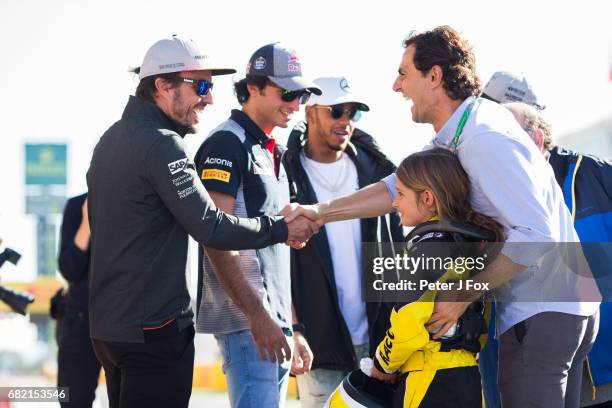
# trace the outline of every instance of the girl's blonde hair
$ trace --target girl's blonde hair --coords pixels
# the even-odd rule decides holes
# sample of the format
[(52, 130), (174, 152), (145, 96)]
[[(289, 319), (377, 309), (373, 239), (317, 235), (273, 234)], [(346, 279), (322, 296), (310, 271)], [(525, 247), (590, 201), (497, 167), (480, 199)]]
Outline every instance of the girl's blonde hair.
[(469, 202), (470, 180), (455, 154), (446, 149), (436, 148), (414, 153), (403, 160), (396, 172), (398, 179), (408, 188), (416, 192), (418, 197), (424, 190), (429, 190), (434, 194), (437, 214), (440, 219), (461, 222), (467, 221), (493, 231), (496, 235), (498, 243), (504, 241), (503, 227), (495, 220), (472, 210)]

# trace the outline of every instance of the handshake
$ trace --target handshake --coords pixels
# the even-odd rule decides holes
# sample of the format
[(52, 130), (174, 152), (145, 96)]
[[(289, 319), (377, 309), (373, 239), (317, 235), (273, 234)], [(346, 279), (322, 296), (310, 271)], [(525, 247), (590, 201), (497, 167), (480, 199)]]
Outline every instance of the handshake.
[(301, 205), (296, 203), (292, 203), (287, 205), (281, 210), (280, 215), (284, 216), (288, 227), (288, 238), (286, 243), (295, 249), (303, 249), (311, 236), (319, 232), (320, 228), (325, 224), (321, 212), (321, 208), (320, 204), (308, 205)]

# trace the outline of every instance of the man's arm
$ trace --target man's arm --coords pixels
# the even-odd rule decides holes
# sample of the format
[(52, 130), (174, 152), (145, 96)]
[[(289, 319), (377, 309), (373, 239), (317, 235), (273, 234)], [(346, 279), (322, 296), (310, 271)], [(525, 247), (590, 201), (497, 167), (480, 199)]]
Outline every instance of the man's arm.
[[(296, 375), (300, 375), (310, 371), (312, 366), (313, 358), (313, 354), (303, 333), (299, 331), (294, 331), (293, 334), (294, 347), (292, 359), (291, 374)], [(292, 304), (292, 321), (293, 325), (297, 325), (299, 323), (299, 319), (295, 310), (295, 308)]]
[[(281, 329), (270, 317), (262, 304), (262, 300), (248, 282), (241, 267), (239, 252), (235, 251), (224, 251), (203, 247), (212, 265), (216, 277), (232, 300), (248, 318), (252, 335), (260, 353), (260, 357), (263, 361), (267, 354), (271, 362), (282, 362), (284, 358), (290, 359), (291, 350), (284, 334)], [(227, 194), (211, 191), (210, 195), (217, 208), (228, 214), (233, 214), (235, 198)]]
[(146, 160), (149, 180), (163, 202), (183, 228), (197, 241), (201, 244), (220, 249), (229, 250), (262, 248), (273, 244), (290, 241), (305, 241), (314, 233), (318, 232), (318, 225), (305, 219), (298, 219), (289, 226), (279, 217), (269, 216), (247, 219), (234, 217), (217, 210), (207, 191), (198, 179), (193, 163), (188, 157), (182, 141), (179, 137), (166, 136), (159, 139), (149, 150)]
[(315, 221), (321, 226), (326, 223), (358, 218), (368, 218), (377, 217), (392, 212), (392, 198), (388, 189), (385, 183), (381, 181), (365, 187), (352, 194), (337, 198), (327, 202), (313, 205), (302, 205), (292, 204), (287, 206), (281, 211), (281, 215), (285, 216), (286, 222), (290, 223), (299, 216), (303, 216)]
[[(458, 292), (442, 292), (436, 299), (434, 307), (434, 311), (427, 323), (426, 328), (430, 333), (434, 333), (433, 338), (438, 339), (448, 331), (465, 311), (469, 305), (489, 291), (494, 289), (509, 281), (523, 272), (527, 267), (516, 263), (501, 253), (482, 271), (473, 278), (474, 283), (488, 283), (487, 290), (465, 289)], [(482, 287), (477, 284), (472, 287)]]

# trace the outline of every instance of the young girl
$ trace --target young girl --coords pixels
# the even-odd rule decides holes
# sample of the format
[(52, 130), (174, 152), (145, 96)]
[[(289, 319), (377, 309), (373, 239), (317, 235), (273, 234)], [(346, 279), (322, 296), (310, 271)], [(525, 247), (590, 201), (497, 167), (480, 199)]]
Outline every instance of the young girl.
[[(424, 326), (432, 315), (436, 290), (429, 290), (421, 294), (417, 301), (396, 304), (391, 315), (391, 324), (386, 336), (376, 350), (372, 377), (388, 382), (401, 374), (399, 385), (394, 398), (394, 406), (407, 407), (482, 407), (481, 382), (475, 355), (480, 349), (480, 335), (486, 332), (482, 301), (472, 303), (454, 327), (436, 341)], [(416, 226), (408, 236), (408, 254), (438, 256), (443, 253), (457, 260), (464, 255), (465, 242), (503, 241), (503, 230), (500, 224), (485, 216), (471, 210), (469, 202), (470, 181), (454, 154), (447, 150), (437, 148), (414, 154), (404, 159), (397, 171), (397, 196), (392, 206), (400, 212), (403, 226)], [(430, 282), (449, 282), (465, 275), (456, 266), (447, 270), (429, 271), (417, 271), (416, 276), (428, 276)]]

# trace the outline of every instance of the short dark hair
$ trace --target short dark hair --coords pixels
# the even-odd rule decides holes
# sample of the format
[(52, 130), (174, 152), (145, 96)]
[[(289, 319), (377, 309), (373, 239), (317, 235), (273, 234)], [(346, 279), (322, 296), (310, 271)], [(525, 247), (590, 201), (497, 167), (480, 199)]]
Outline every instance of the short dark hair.
[(256, 75), (248, 75), (238, 82), (234, 83), (234, 90), (238, 101), (241, 105), (247, 102), (250, 95), (248, 91), (247, 85), (255, 85), (261, 92), (269, 82), (268, 77)]
[(443, 70), (443, 86), (450, 98), (457, 100), (463, 100), (470, 96), (478, 96), (481, 92), (481, 81), (476, 72), (475, 63), (475, 57), (471, 46), (456, 30), (449, 26), (441, 26), (425, 32), (412, 32), (405, 38), (403, 45), (406, 49), (413, 44), (415, 48), (414, 59), (414, 65), (424, 75), (429, 72), (432, 67), (437, 65)]
[(153, 103), (157, 92), (155, 84), (155, 79), (160, 78), (171, 83), (172, 88), (176, 87), (181, 81), (180, 77), (179, 72), (175, 72), (171, 73), (161, 74), (149, 76), (141, 79), (136, 89), (135, 96)]

